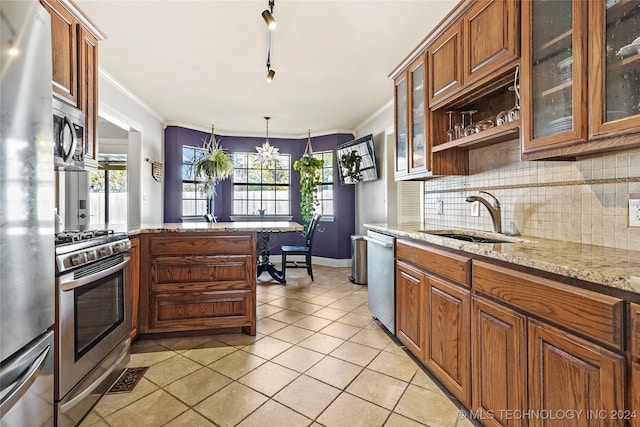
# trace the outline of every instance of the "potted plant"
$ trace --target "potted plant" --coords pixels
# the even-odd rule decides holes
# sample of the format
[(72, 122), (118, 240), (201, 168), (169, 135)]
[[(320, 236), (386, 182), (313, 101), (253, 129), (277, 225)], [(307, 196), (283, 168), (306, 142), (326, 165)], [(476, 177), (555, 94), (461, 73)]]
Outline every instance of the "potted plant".
[(360, 171), (360, 168), (362, 160), (362, 157), (357, 151), (353, 150), (341, 156), (340, 161), (342, 172), (343, 177), (349, 178), (350, 182), (358, 182), (362, 179), (362, 175)]
[(301, 196), (301, 200), (300, 204), (302, 217), (305, 222), (309, 223), (312, 219), (315, 207), (319, 204), (316, 196), (318, 187), (321, 183), (321, 170), (324, 164), (323, 160), (312, 156), (311, 154), (304, 154), (301, 158), (295, 161), (293, 166), (295, 170), (300, 171)]
[(195, 177), (203, 177), (207, 179), (204, 185), (205, 192), (210, 196), (215, 195), (215, 186), (218, 182), (229, 178), (232, 174), (234, 170), (233, 161), (231, 157), (220, 145), (220, 141), (215, 140), (213, 126), (211, 136), (207, 142), (206, 139), (204, 147), (207, 153), (194, 161)]

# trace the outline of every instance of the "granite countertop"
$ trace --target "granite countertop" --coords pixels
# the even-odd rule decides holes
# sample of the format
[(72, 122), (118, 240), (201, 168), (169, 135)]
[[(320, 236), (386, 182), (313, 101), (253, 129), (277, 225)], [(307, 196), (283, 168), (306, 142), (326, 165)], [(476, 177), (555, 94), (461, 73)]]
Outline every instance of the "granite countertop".
[(131, 236), (139, 234), (152, 233), (177, 232), (232, 232), (236, 231), (245, 232), (280, 232), (301, 231), (304, 229), (302, 225), (296, 222), (282, 221), (237, 221), (235, 222), (220, 222), (216, 223), (198, 222), (174, 223), (145, 224), (125, 226), (121, 229), (114, 227), (115, 231), (122, 231), (126, 232)]
[(472, 243), (421, 232), (419, 226), (380, 224), (365, 224), (366, 229), (427, 242), (433, 244), (511, 263), (606, 286), (640, 294), (640, 252), (583, 244), (521, 236), (516, 237), (527, 241), (522, 243)]

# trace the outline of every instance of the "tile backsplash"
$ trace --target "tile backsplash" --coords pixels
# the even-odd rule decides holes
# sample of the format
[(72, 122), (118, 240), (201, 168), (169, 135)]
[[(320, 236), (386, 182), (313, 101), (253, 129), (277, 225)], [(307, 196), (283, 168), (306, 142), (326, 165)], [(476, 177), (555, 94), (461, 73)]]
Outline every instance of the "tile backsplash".
[[(474, 150), (469, 152), (470, 176), (446, 177), (433, 179), (425, 182), (425, 226), (429, 228), (462, 228), (492, 231), (493, 227), (487, 209), (480, 204), (479, 217), (471, 216), (471, 204), (465, 201), (466, 197), (477, 194), (481, 190), (487, 191), (497, 197), (501, 204), (503, 231), (507, 233), (625, 249), (640, 250), (640, 228), (628, 226), (628, 203), (630, 195), (640, 194), (640, 149), (628, 150), (584, 158), (573, 162), (553, 161), (520, 161), (520, 148), (518, 139)], [(442, 214), (437, 213), (442, 200)]]

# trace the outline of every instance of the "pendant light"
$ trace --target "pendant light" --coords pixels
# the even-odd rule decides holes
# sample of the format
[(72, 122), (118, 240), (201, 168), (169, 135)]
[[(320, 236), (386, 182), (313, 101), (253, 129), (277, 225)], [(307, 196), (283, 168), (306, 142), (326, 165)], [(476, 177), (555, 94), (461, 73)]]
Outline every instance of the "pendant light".
[(278, 155), (279, 149), (269, 144), (268, 127), (268, 122), (271, 117), (263, 117), (266, 121), (266, 139), (262, 146), (255, 147), (258, 153), (259, 160), (263, 163), (267, 162), (274, 161), (277, 155)]

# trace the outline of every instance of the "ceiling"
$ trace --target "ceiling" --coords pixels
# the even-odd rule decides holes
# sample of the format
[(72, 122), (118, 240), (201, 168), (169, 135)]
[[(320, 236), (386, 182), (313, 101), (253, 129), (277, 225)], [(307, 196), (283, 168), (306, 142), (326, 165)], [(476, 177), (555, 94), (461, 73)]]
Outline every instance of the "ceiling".
[(270, 116), (269, 135), (305, 135), (310, 128), (312, 134), (335, 130), (353, 130), (393, 98), (393, 85), (387, 76), (456, 4), (458, 0), (338, 0), (276, 0), (273, 14), (278, 24), (273, 34), (271, 64), (277, 75), (272, 83), (265, 82), (267, 31), (261, 13), (268, 5), (268, 1), (218, 0), (187, 1), (183, 0), (76, 0), (77, 4), (108, 37), (100, 43), (99, 60), (101, 68), (160, 115), (167, 124), (176, 124), (204, 130), (215, 124), (216, 134), (263, 135), (265, 131), (265, 116)]

